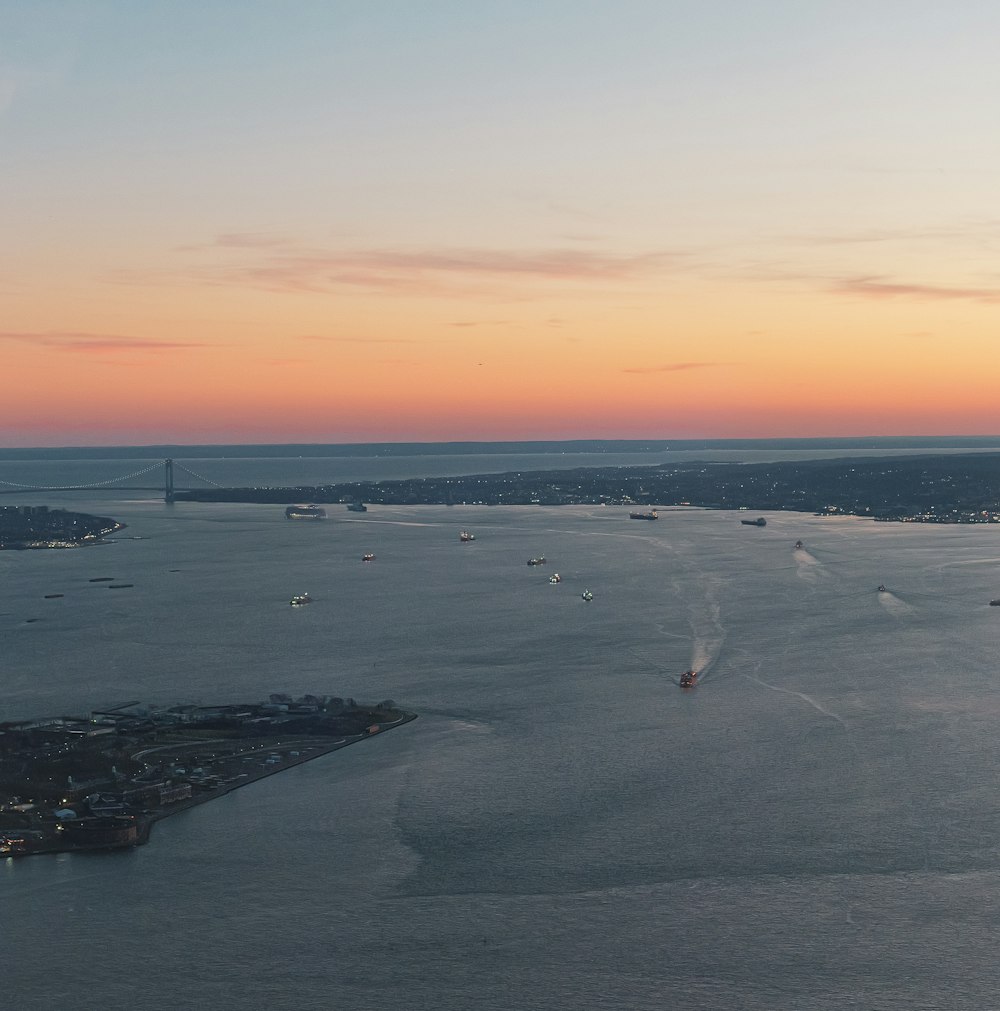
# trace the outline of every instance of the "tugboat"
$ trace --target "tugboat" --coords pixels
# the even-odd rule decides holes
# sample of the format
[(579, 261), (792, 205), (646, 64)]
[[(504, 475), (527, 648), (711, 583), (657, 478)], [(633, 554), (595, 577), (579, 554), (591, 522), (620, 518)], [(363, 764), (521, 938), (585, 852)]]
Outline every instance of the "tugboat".
[(290, 600), (290, 605), (294, 607), (306, 605), (312, 603), (312, 598), (307, 594), (302, 594), (300, 595), (294, 595)]
[(804, 545), (802, 540), (797, 540), (794, 545), (794, 550), (804, 550)]
[(682, 689), (690, 689), (696, 686), (698, 674), (695, 670), (689, 669), (680, 676), (679, 685)]
[(554, 585), (561, 582), (561, 576), (557, 573), (553, 573), (549, 578), (549, 583)]
[(630, 519), (637, 520), (644, 520), (653, 521), (658, 519), (658, 515), (656, 509), (645, 512), (634, 511), (629, 514)]
[(763, 516), (752, 520), (742, 519), (740, 524), (749, 526), (762, 527), (766, 527), (766, 520)]
[(374, 561), (375, 557), (374, 553), (369, 552), (362, 555), (362, 562), (369, 562)]
[(585, 589), (581, 595), (582, 599), (587, 602), (592, 601), (593, 597), (593, 593), (589, 589)]
[(540, 556), (528, 559), (527, 564), (529, 566), (537, 566), (546, 564), (546, 560), (545, 556)]
[(475, 540), (475, 536), (470, 531), (466, 530), (461, 530), (459, 536), (460, 542), (467, 543)]

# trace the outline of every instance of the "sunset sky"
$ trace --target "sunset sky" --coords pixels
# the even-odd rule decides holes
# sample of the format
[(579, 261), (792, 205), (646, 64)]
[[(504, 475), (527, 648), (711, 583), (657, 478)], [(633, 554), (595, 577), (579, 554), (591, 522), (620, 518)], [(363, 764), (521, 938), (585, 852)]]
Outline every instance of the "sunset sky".
[(983, 0), (332, 0), (6, 0), (0, 13), (0, 446), (570, 438), (669, 438), (1000, 433), (1000, 5)]

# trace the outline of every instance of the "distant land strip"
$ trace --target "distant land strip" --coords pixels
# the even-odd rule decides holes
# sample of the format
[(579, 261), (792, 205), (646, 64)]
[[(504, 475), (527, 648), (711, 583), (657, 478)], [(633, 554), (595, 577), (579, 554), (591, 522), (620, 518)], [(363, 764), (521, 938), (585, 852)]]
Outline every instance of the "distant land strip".
[(724, 510), (787, 511), (863, 516), (875, 519), (918, 522), (973, 523), (1000, 522), (1000, 453), (979, 452), (967, 454), (759, 463), (753, 464), (693, 462), (652, 466), (594, 467), (553, 471), (519, 471), (482, 475), (357, 482), (316, 486), (221, 488), (175, 492), (176, 502), (343, 503), (359, 502), (390, 505), (631, 505), (660, 506), (685, 505)]

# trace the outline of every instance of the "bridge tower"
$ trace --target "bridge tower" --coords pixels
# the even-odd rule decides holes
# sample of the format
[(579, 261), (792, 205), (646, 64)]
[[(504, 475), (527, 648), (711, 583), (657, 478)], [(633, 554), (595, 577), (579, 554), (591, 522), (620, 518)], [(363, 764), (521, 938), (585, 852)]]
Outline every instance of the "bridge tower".
[(169, 504), (174, 503), (174, 488), (173, 459), (165, 459), (165, 502)]

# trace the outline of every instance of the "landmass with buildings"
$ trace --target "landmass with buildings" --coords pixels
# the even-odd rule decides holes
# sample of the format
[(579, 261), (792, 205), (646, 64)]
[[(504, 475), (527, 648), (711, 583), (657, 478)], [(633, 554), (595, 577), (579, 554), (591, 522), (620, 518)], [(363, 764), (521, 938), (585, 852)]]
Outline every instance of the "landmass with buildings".
[(863, 516), (881, 520), (950, 523), (1000, 523), (1000, 453), (979, 453), (842, 459), (747, 464), (696, 462), (651, 466), (597, 467), (549, 471), (516, 471), (483, 475), (360, 482), (289, 488), (218, 488), (175, 492), (175, 500), (280, 503), (307, 501), (317, 503), (539, 505), (589, 504), (658, 506), (685, 505), (716, 509), (782, 510)]
[(123, 529), (126, 525), (111, 518), (53, 508), (44, 505), (0, 506), (0, 549), (70, 548), (99, 542), (109, 535)]
[(266, 702), (235, 705), (149, 707), (133, 703), (79, 717), (64, 716), (0, 724), (0, 856), (121, 848), (146, 843), (154, 822), (273, 774), (405, 724), (417, 717), (387, 700), (371, 706), (357, 704), (353, 699), (328, 696), (272, 694)]

